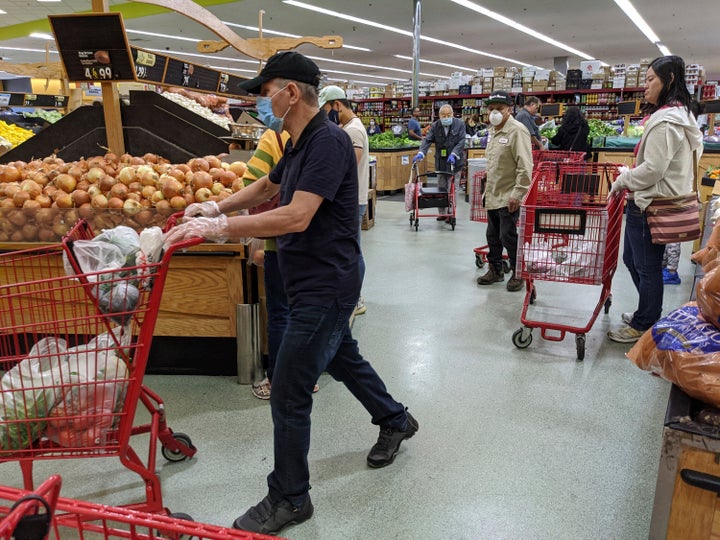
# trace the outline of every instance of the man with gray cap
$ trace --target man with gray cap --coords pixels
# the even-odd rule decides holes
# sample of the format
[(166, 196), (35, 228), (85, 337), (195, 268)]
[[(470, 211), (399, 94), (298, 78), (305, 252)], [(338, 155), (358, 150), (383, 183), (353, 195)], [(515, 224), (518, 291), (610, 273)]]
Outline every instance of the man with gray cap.
[(531, 143), (527, 128), (511, 116), (513, 101), (509, 94), (503, 91), (495, 91), (486, 99), (489, 121), (492, 126), (485, 154), (487, 161), (487, 181), (483, 200), (488, 216), (486, 234), (489, 251), (487, 273), (477, 279), (478, 285), (488, 285), (504, 281), (502, 258), (503, 247), (507, 252), (513, 274), (506, 286), (508, 291), (520, 291), (523, 287), (523, 281), (515, 275), (518, 237), (517, 231), (520, 203), (530, 184), (533, 165)]
[[(219, 216), (210, 208), (208, 214), (215, 217), (196, 217), (174, 228), (166, 236), (166, 244), (197, 235), (216, 242), (231, 238), (276, 236), (280, 269), (287, 293), (290, 310), (288, 324), (278, 351), (273, 377), (270, 403), (274, 427), (274, 470), (268, 475), (268, 495), (235, 521), (233, 528), (275, 535), (288, 525), (300, 523), (310, 518), (314, 510), (310, 497), (308, 454), (310, 443), (310, 416), (315, 382), (323, 371), (342, 382), (369, 412), (373, 423), (380, 427), (380, 436), (367, 457), (368, 466), (376, 468), (392, 464), (402, 442), (417, 433), (418, 424), (402, 404), (393, 399), (382, 380), (360, 353), (348, 324), (359, 294), (358, 188), (356, 163), (350, 138), (318, 108), (319, 69), (310, 59), (296, 52), (283, 52), (271, 57), (259, 75), (241, 84), (250, 94), (259, 94), (257, 106), (267, 124), (291, 134), (283, 156), (272, 172), (241, 191), (230, 208), (225, 200), (218, 203)], [(277, 209), (254, 215), (227, 217), (226, 213), (255, 206), (280, 191), (280, 203)]]
[[(367, 208), (370, 172), (369, 167), (369, 142), (366, 130), (362, 122), (354, 113), (343, 89), (337, 86), (331, 85), (322, 88), (319, 93), (319, 108), (328, 114), (335, 112), (342, 128), (350, 137), (354, 150), (357, 163), (358, 175), (358, 199), (359, 209), (358, 230), (360, 235), (362, 220)], [(364, 300), (360, 295), (353, 315), (360, 315), (366, 312)], [(359, 257), (361, 286), (365, 275), (365, 262), (361, 252)]]

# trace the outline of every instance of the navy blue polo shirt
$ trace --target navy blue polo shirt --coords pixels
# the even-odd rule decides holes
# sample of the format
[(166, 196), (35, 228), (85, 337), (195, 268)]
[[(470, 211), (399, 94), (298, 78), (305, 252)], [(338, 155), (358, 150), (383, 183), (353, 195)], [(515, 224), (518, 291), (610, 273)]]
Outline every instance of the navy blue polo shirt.
[(358, 181), (355, 154), (350, 137), (339, 127), (328, 120), (324, 112), (320, 111), (305, 128), (295, 146), (288, 140), (283, 157), (269, 175), (270, 181), (280, 185), (280, 206), (288, 205), (296, 191), (310, 192), (324, 198), (306, 231), (277, 236), (278, 260), (290, 306), (298, 303), (323, 306), (356, 304), (360, 292), (358, 220)]

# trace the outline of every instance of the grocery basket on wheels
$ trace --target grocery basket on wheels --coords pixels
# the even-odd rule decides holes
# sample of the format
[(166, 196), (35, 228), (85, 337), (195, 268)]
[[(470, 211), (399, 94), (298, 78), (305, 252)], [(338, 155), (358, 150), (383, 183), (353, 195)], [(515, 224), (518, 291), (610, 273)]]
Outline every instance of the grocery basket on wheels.
[[(483, 205), (483, 196), (485, 189), (486, 175), (486, 171), (478, 171), (473, 176), (471, 211), (470, 217), (472, 221), (487, 223), (487, 211)], [(533, 176), (534, 176), (540, 164), (547, 162), (580, 162), (585, 160), (585, 152), (569, 151), (533, 150)], [(487, 256), (489, 252), (488, 245), (482, 245), (473, 249), (475, 256), (475, 263), (477, 268), (482, 268), (487, 262)], [(503, 253), (503, 271), (508, 274), (511, 270), (508, 260), (508, 255)]]
[[(611, 281), (617, 266), (624, 198), (619, 196), (608, 197), (611, 184), (617, 176), (619, 166), (614, 164), (574, 162), (556, 163), (547, 162), (540, 165), (521, 206), (518, 233), (518, 252), (517, 267), (518, 277), (526, 280), (526, 292), (521, 317), (522, 327), (513, 334), (512, 341), (517, 348), (527, 348), (532, 341), (532, 328), (540, 328), (543, 339), (554, 341), (562, 341), (567, 332), (576, 334), (577, 359), (584, 360), (586, 335), (603, 307), (608, 314), (611, 303)], [(536, 281), (546, 281), (572, 284), (601, 286), (600, 297), (585, 326), (534, 319), (528, 316), (529, 305), (536, 303)], [(567, 314), (568, 305), (562, 305), (562, 313)]]
[(185, 518), (148, 513), (121, 507), (114, 507), (59, 497), (61, 477), (54, 474), (33, 492), (19, 489), (0, 486), (0, 540), (64, 540), (70, 538), (153, 540), (165, 539), (230, 540), (234, 539), (251, 540), (269, 540), (275, 537), (196, 522)]
[[(413, 164), (411, 170), (411, 178), (409, 185), (413, 190), (412, 197), (413, 203), (410, 212), (410, 225), (418, 230), (420, 218), (445, 218), (450, 224), (453, 231), (456, 225), (456, 197), (454, 172), (437, 171), (418, 174), (417, 164)], [(436, 186), (422, 186), (429, 177), (441, 177), (443, 175), (447, 180), (447, 190)], [(421, 213), (421, 209), (437, 209), (436, 213)], [(441, 213), (440, 210), (445, 208), (449, 210), (445, 213)]]
[(532, 155), (534, 166), (534, 171), (540, 163), (547, 162), (577, 162), (585, 160), (586, 154), (584, 151), (547, 150), (546, 150), (533, 150)]
[[(60, 244), (0, 254), (0, 367), (5, 373), (0, 381), (0, 462), (19, 461), (25, 489), (33, 489), (33, 460), (117, 456), (122, 464), (142, 477), (145, 485), (146, 501), (128, 507), (149, 512), (164, 512), (159, 478), (155, 472), (157, 441), (161, 442), (161, 454), (170, 461), (181, 461), (195, 454), (196, 450), (187, 434), (173, 432), (167, 425), (164, 404), (160, 397), (142, 384), (170, 258), (175, 251), (200, 242), (198, 237), (170, 246), (156, 262), (129, 262), (122, 268), (105, 268), (100, 271), (82, 273), (76, 254), (81, 247), (93, 244), (93, 232), (85, 221), (81, 219)], [(144, 462), (130, 444), (130, 437), (141, 434), (150, 434), (148, 458)], [(138, 401), (150, 412), (150, 424), (133, 426)]]

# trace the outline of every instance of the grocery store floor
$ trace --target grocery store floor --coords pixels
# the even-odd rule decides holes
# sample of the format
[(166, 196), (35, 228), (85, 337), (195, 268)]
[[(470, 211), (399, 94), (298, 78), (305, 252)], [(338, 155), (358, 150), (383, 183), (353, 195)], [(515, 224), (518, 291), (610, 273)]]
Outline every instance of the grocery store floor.
[[(310, 521), (283, 531), (285, 537), (301, 540), (369, 539), (647, 539), (660, 450), (662, 425), (670, 384), (636, 368), (624, 355), (629, 346), (609, 342), (604, 335), (637, 300), (626, 268), (618, 268), (610, 315), (601, 314), (588, 335), (585, 362), (576, 362), (574, 335), (560, 342), (544, 341), (536, 330), (531, 347), (519, 351), (510, 340), (518, 327), (524, 293), (508, 293), (503, 285), (477, 287), (473, 248), (484, 242), (485, 225), (469, 221), (468, 203), (459, 202), (457, 230), (431, 219), (422, 219), (417, 233), (410, 226), (399, 196), (378, 199), (375, 227), (363, 233), (363, 247), (368, 269), (363, 292), (368, 310), (356, 319), (353, 331), (366, 357), (373, 363), (394, 395), (408, 406), (421, 425), (418, 435), (404, 443), (393, 465), (378, 470), (367, 468), (364, 457), (378, 435), (367, 414), (343, 386), (323, 374), (315, 399), (312, 446), (309, 456), (315, 516)], [(174, 464), (158, 458), (165, 505), (173, 511), (189, 513), (198, 521), (227, 525), (266, 494), (265, 477), (272, 467), (272, 430), (269, 403), (257, 399), (233, 377), (147, 375), (145, 382), (165, 399), (171, 428), (189, 434), (199, 451), (194, 459)], [(111, 504), (125, 504), (143, 499), (143, 484), (114, 459), (46, 461), (35, 464), (37, 481), (56, 471), (64, 476), (64, 496)], [(571, 324), (587, 320), (600, 295), (596, 287), (551, 289), (538, 282), (538, 317)], [(666, 287), (666, 310), (681, 304), (690, 296), (693, 269), (686, 244), (680, 268), (683, 285)], [(20, 485), (19, 467), (14, 462), (0, 465), (0, 484)]]

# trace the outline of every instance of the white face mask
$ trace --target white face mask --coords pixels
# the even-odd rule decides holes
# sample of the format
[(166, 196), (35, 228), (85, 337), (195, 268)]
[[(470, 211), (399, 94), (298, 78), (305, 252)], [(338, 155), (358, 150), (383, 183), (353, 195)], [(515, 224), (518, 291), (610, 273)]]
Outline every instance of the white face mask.
[(489, 120), (490, 122), (493, 126), (497, 126), (502, 123), (504, 116), (501, 112), (497, 110), (492, 110), (489, 115)]

